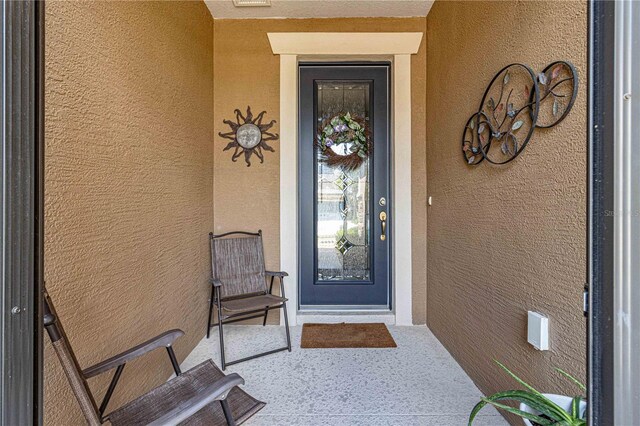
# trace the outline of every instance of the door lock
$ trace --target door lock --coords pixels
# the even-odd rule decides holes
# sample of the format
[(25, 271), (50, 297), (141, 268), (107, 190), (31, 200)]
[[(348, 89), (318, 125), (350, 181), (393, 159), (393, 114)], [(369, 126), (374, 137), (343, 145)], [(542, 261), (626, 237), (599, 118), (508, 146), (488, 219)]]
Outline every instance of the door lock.
[(380, 239), (383, 241), (387, 240), (386, 239), (386, 226), (387, 216), (386, 212), (382, 211), (379, 215), (379, 218), (381, 222), (381, 234)]

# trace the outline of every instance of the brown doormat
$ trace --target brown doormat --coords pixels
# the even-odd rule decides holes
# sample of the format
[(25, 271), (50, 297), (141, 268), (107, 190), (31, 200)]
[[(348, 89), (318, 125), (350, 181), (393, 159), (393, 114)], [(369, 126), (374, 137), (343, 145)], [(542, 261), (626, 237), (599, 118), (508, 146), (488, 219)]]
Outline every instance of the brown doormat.
[(304, 323), (302, 331), (301, 348), (395, 348), (397, 346), (393, 338), (384, 323), (344, 323), (332, 324)]

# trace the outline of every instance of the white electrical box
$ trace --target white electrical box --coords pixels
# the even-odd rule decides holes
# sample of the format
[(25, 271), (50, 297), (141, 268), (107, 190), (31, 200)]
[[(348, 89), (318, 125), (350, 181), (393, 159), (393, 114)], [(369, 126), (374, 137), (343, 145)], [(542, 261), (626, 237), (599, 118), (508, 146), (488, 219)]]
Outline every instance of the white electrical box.
[(528, 311), (528, 342), (538, 350), (549, 350), (549, 320), (547, 317), (536, 312)]

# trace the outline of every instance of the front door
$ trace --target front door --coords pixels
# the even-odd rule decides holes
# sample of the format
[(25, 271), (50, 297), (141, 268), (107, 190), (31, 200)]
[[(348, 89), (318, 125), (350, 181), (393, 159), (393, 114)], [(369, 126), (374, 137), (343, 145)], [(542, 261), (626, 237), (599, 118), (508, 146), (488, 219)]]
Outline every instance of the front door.
[(389, 150), (389, 63), (364, 65), (352, 64), (320, 65), (316, 64), (301, 64), (299, 75), (300, 116), (299, 135), (300, 309), (390, 309), (389, 251), (391, 234), (389, 180), (390, 157)]

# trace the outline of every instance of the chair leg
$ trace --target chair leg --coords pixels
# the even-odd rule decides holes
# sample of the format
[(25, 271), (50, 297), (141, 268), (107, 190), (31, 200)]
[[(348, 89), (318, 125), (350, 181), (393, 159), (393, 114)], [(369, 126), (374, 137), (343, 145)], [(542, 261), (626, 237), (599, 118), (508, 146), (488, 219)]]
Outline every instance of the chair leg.
[(229, 426), (235, 426), (236, 424), (234, 419), (233, 418), (230, 408), (226, 399), (222, 400), (220, 400), (220, 401), (225, 418), (228, 425)]
[(207, 331), (206, 335), (207, 339), (210, 337), (211, 323), (214, 301), (214, 287), (212, 284), (211, 288), (211, 292), (209, 304), (209, 308), (208, 321)]
[[(271, 279), (270, 285), (269, 294), (273, 294), (274, 276), (272, 276)], [(263, 326), (266, 326), (268, 312), (269, 310), (267, 305), (265, 312), (263, 323)]]
[(288, 351), (291, 352), (291, 343), (290, 334), (287, 311), (286, 302), (284, 302), (283, 305), (283, 313), (285, 322), (285, 326), (287, 342)]
[(220, 343), (221, 363), (221, 369), (224, 371), (226, 367), (225, 358), (224, 341), (223, 330), (223, 326), (220, 303), (218, 301), (218, 327)]

